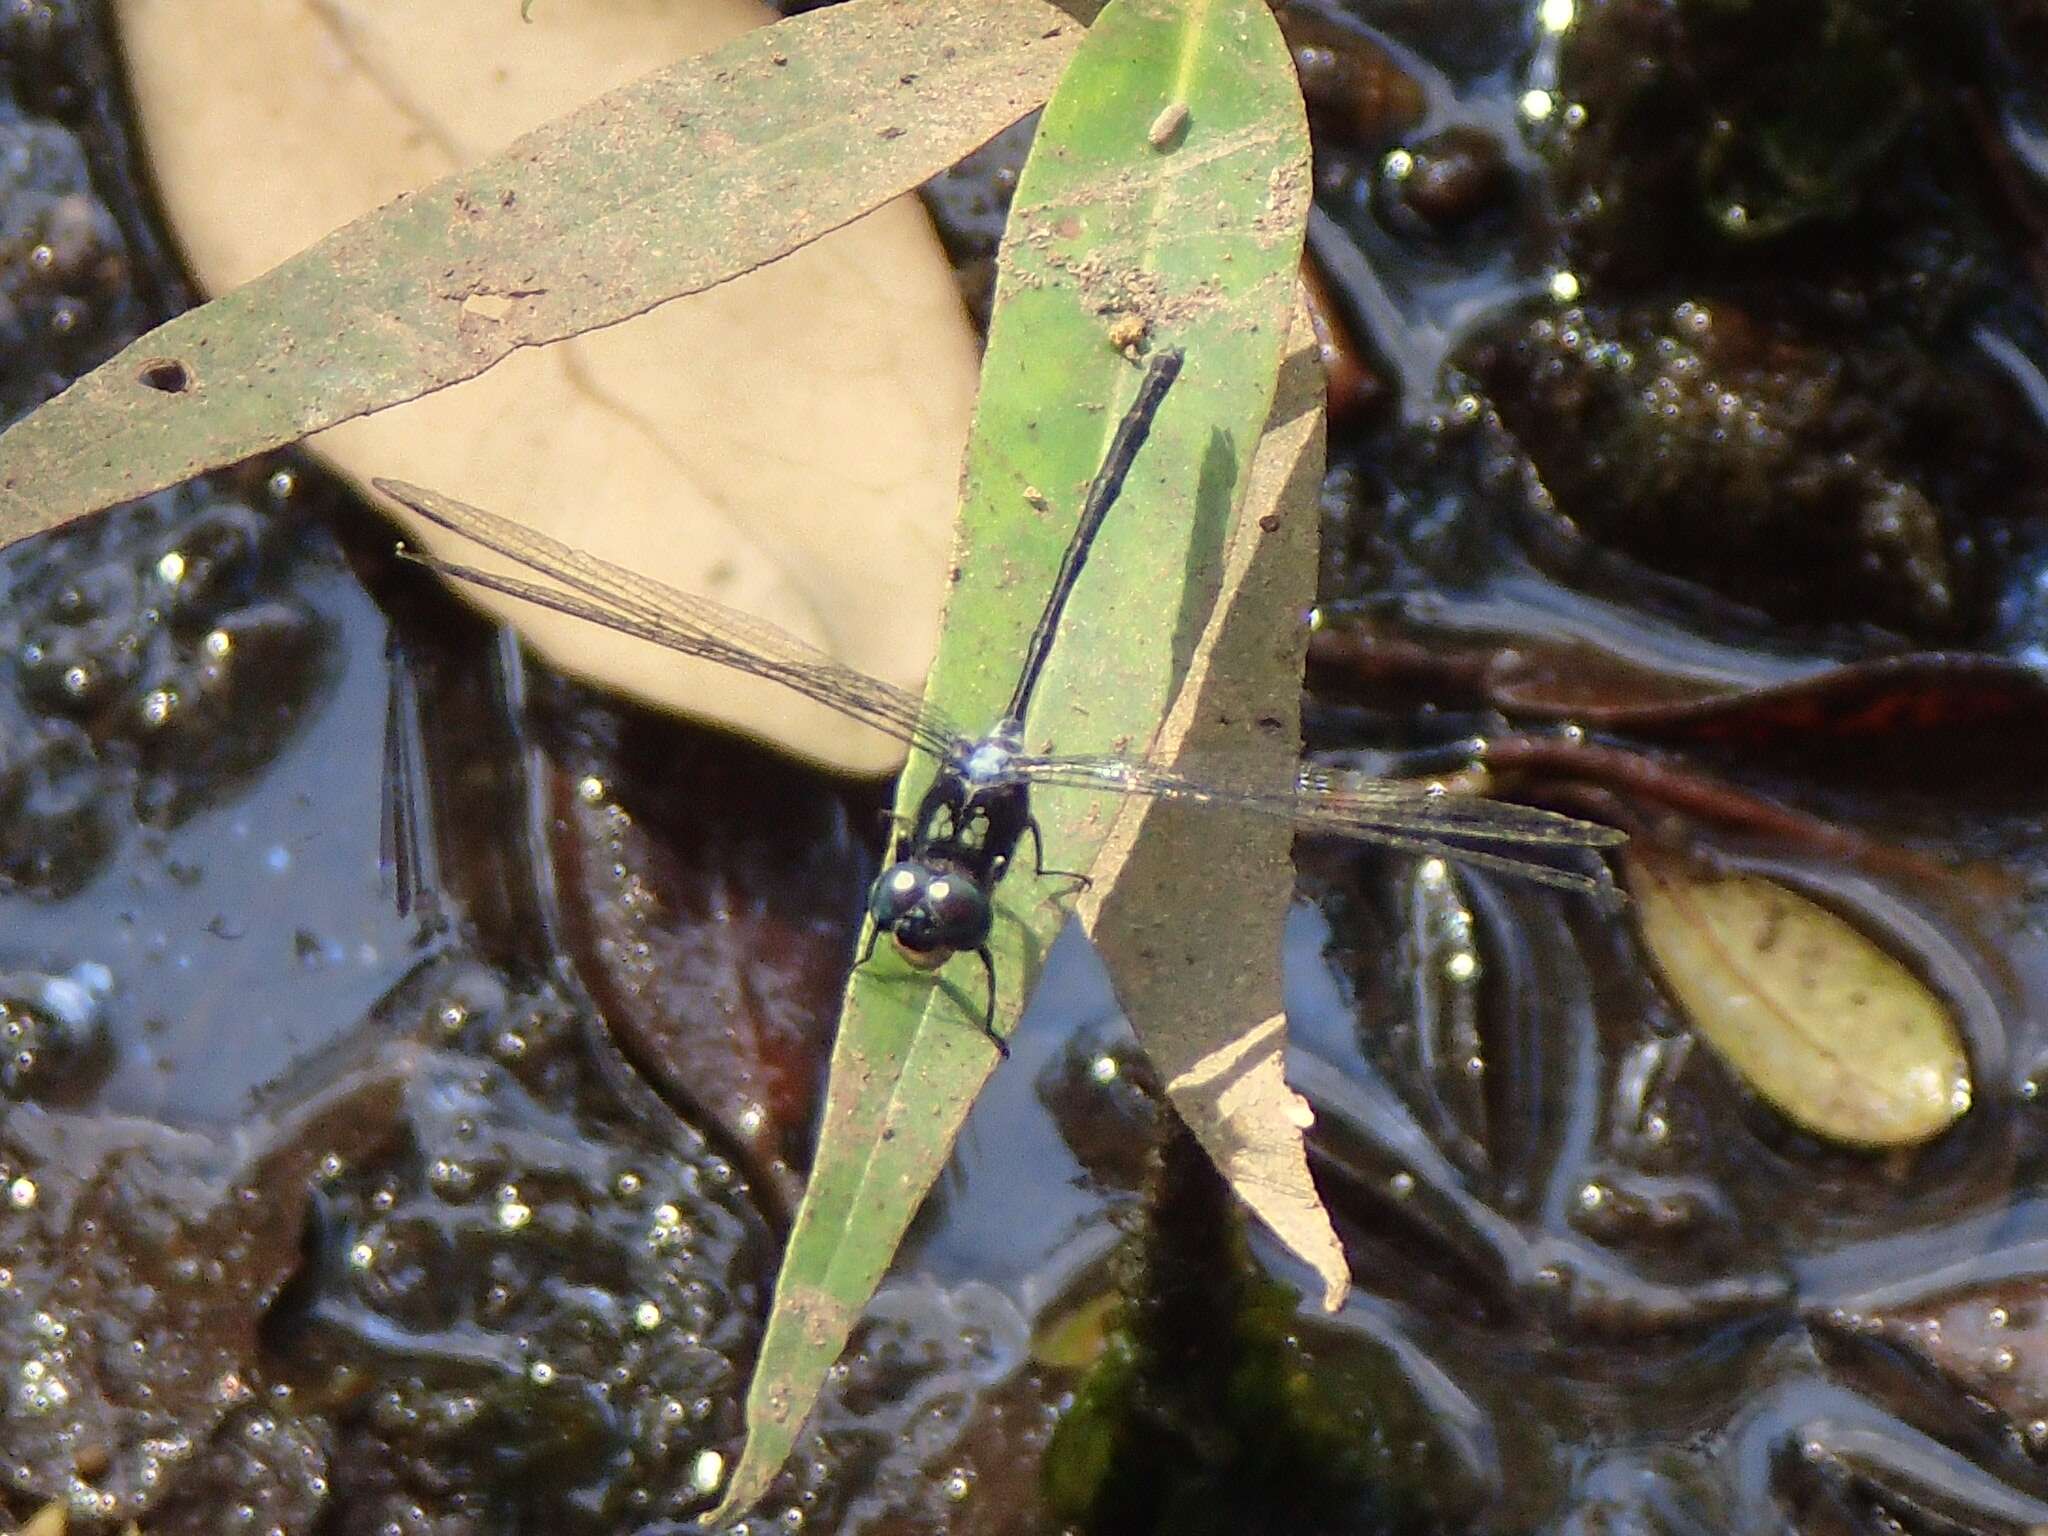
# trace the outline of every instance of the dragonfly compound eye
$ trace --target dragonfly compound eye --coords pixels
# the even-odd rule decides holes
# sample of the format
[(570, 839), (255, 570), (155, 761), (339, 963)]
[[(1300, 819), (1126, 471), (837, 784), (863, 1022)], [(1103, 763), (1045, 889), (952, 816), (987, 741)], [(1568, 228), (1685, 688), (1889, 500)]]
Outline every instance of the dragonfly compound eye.
[(906, 917), (918, 910), (925, 900), (927, 886), (931, 878), (929, 871), (916, 864), (900, 862), (887, 867), (875, 880), (869, 895), (869, 913), (877, 928), (892, 933)]
[(869, 904), (877, 928), (889, 934), (899, 952), (912, 964), (926, 969), (943, 963), (956, 951), (979, 949), (986, 941), (993, 919), (989, 898), (971, 878), (953, 871), (938, 871), (912, 864), (893, 867), (877, 882)]
[(931, 878), (926, 886), (923, 913), (929, 917), (930, 931), (937, 945), (950, 949), (963, 950), (978, 948), (987, 938), (992, 918), (988, 895), (971, 880), (954, 874), (942, 874)]

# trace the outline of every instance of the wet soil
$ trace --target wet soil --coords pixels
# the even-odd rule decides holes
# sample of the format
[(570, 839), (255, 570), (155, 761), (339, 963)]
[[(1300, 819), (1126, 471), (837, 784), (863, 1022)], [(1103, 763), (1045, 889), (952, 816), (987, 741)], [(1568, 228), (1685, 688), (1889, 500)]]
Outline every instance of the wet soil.
[[(853, 1531), (2014, 1531), (2048, 1527), (2048, 1231), (2039, 1086), (2048, 1063), (2048, 873), (2043, 856), (2048, 157), (2039, 6), (1645, 0), (1301, 0), (1282, 7), (1318, 135), (1314, 264), (1336, 389), (1311, 745), (1333, 756), (1484, 740), (1496, 786), (1785, 883), (1874, 936), (1949, 1006), (1969, 1051), (1971, 1105), (1945, 1135), (1881, 1156), (1802, 1133), (1723, 1065), (1661, 983), (1633, 919), (1564, 893), (1390, 856), (1305, 844), (1287, 955), (1293, 1077), (1318, 1112), (1312, 1152), (1358, 1287), (1335, 1317), (1172, 1131), (1095, 958), (1071, 933), (759, 1528)], [(887, 798), (546, 676), (389, 550), (389, 534), (310, 465), (278, 457), (116, 510), (0, 555), (0, 1491), (16, 1517), (54, 1498), (110, 1530), (413, 1533), (687, 1531), (737, 1447), (739, 1398), (808, 1150), (824, 1059)], [(0, 411), (26, 410), (188, 299), (157, 226), (95, 7), (29, 0), (0, 15)], [(931, 190), (969, 302), (982, 306), (1019, 131)]]

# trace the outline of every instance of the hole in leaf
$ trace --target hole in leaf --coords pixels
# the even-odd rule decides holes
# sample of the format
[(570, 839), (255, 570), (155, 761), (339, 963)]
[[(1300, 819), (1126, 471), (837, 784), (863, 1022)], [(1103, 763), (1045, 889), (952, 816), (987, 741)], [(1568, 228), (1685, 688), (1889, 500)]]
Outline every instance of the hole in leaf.
[(181, 394), (190, 389), (193, 383), (193, 375), (182, 361), (172, 358), (153, 358), (140, 365), (137, 376), (140, 383), (149, 388), (167, 394)]

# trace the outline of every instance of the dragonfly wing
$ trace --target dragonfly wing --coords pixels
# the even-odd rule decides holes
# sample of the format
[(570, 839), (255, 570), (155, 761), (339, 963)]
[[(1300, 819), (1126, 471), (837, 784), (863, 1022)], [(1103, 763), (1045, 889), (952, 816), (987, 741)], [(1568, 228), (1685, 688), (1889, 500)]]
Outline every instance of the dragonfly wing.
[(420, 514), (560, 586), (543, 584), (422, 555), (413, 557), (452, 578), (772, 681), (942, 759), (959, 743), (960, 733), (942, 715), (911, 693), (847, 666), (778, 627), (698, 595), (687, 593), (486, 511), (402, 481), (374, 480), (376, 488)]
[(1605, 870), (1596, 875), (1564, 869), (1502, 849), (1580, 851), (1615, 845), (1626, 839), (1613, 829), (1537, 808), (1452, 793), (1437, 785), (1408, 780), (1380, 779), (1305, 765), (1293, 783), (1261, 784), (1241, 766), (1212, 775), (1190, 768), (1107, 757), (1020, 756), (1009, 764), (1009, 774), (1031, 785), (1101, 791), (1277, 818), (1306, 833), (1342, 837), (1415, 852), (1434, 854), (1576, 890), (1611, 890)]

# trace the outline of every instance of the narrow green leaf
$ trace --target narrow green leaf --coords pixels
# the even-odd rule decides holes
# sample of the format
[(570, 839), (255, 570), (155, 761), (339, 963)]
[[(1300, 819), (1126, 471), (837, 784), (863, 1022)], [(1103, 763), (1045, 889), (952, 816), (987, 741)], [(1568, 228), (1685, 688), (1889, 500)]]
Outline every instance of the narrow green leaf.
[(907, 190), (993, 136), (1042, 101), (1078, 39), (1078, 27), (1042, 0), (856, 0), (761, 29), (714, 53), (667, 68), (519, 139), (502, 154), (351, 223), (257, 280), (160, 326), (0, 436), (0, 543), (14, 540), (483, 372), (511, 352), (609, 325), (773, 261)]
[[(1011, 213), (967, 468), (955, 587), (931, 684), (932, 697), (956, 718), (982, 728), (998, 716), (1082, 498), (1138, 377), (1129, 353), (1181, 346), (1188, 360), (1083, 574), (1025, 732), (1027, 750), (1083, 753), (1146, 748), (1195, 659), (1286, 343), (1310, 188), (1306, 136), (1291, 61), (1263, 0), (1114, 0), (1101, 14), (1047, 109)], [(816, 1168), (787, 1255), (748, 1403), (749, 1439), (716, 1520), (746, 1508), (768, 1488), (997, 1058), (978, 1030), (982, 978), (971, 956), (954, 961), (936, 984), (884, 954), (854, 975), (840, 1032)], [(1009, 1030), (1066, 915), (1067, 884), (1018, 868), (997, 893), (998, 1029)], [(1048, 790), (1033, 798), (1051, 867), (1087, 868), (1117, 811), (1113, 799)], [(931, 779), (931, 764), (914, 761), (899, 791), (898, 814), (909, 816)]]
[[(1304, 1133), (1314, 1118), (1309, 1106), (1286, 1082), (1281, 935), (1294, 891), (1291, 826), (1279, 819), (1218, 814), (1198, 806), (1131, 800), (1123, 806), (1077, 908), (1116, 983), (1119, 997), (1174, 1106), (1240, 1198), (1322, 1278), (1325, 1309), (1336, 1310), (1349, 1291), (1349, 1263), (1309, 1173)], [(1299, 702), (1309, 631), (1300, 616), (1313, 600), (1324, 462), (1324, 380), (1311, 320), (1299, 310), (1267, 428), (1252, 464), (1246, 503), (1222, 566), (1224, 589), (1196, 651), (1195, 665), (1166, 719), (1155, 749), (1204, 778), (1242, 774), (1258, 785), (1286, 782), (1300, 762)]]

